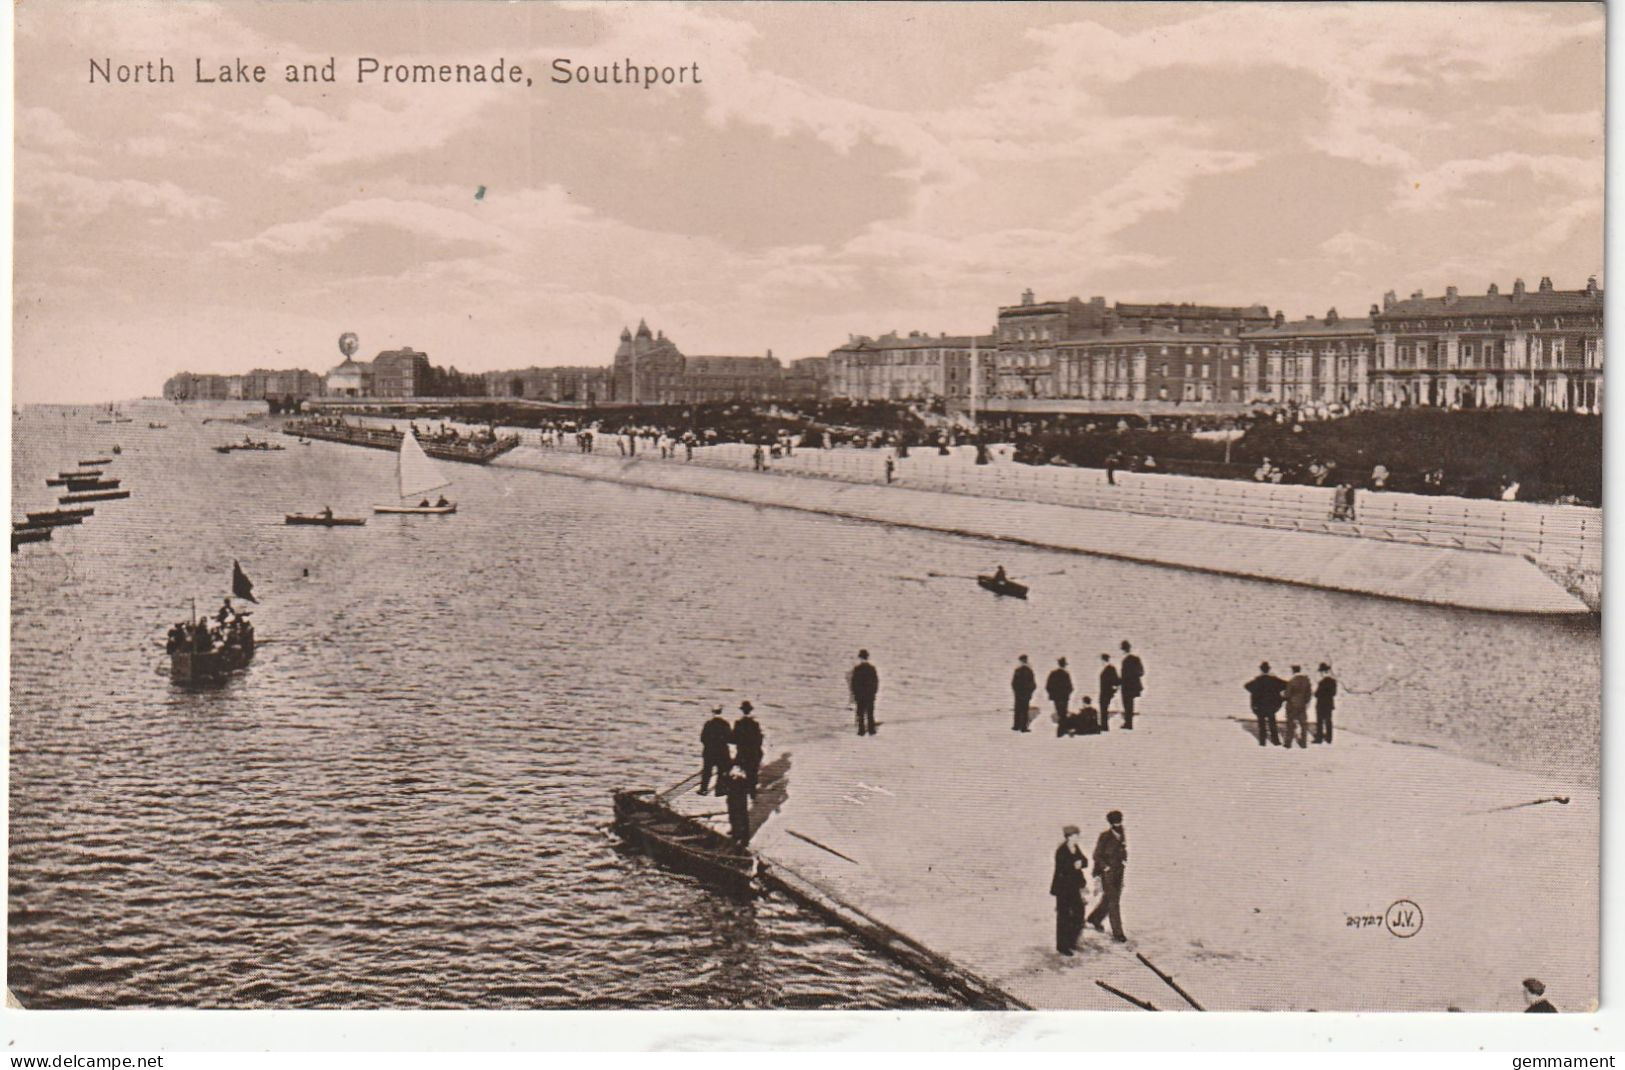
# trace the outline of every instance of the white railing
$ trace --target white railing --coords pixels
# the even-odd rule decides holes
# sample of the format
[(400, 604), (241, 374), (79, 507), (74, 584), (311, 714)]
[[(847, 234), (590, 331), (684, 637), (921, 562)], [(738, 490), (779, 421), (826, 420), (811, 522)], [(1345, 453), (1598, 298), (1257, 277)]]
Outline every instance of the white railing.
[[(1549, 567), (1601, 574), (1602, 512), (1594, 508), (1367, 491), (1357, 493), (1353, 520), (1332, 520), (1333, 488), (1117, 471), (1113, 485), (1101, 469), (1013, 464), (1008, 447), (994, 447), (993, 463), (977, 466), (973, 447), (956, 447), (947, 457), (926, 446), (900, 458), (890, 449), (797, 449), (788, 456), (763, 460), (767, 471), (869, 484), (886, 483), (886, 460), (893, 461), (892, 484), (907, 488), (1283, 529), (1528, 556)], [(695, 449), (692, 463), (713, 467), (750, 470), (754, 465), (752, 445), (730, 444)], [(620, 456), (613, 435), (598, 435), (594, 450), (599, 455)], [(637, 445), (638, 458), (660, 460), (659, 448), (645, 441)], [(557, 448), (527, 431), (525, 443), (575, 451), (573, 438)], [(685, 463), (681, 445), (671, 452), (675, 463)]]

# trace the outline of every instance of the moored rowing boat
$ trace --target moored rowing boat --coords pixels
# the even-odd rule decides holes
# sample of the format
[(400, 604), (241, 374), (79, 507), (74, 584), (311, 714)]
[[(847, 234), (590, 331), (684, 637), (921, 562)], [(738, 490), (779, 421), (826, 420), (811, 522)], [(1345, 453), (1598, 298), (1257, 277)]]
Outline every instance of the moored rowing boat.
[(320, 526), (327, 527), (354, 526), (363, 526), (366, 522), (365, 518), (342, 517), (321, 515), (285, 514), (285, 524), (290, 525)]
[(83, 502), (113, 500), (129, 498), (132, 493), (127, 490), (118, 490), (87, 493), (71, 493), (59, 497), (59, 502), (66, 504)]

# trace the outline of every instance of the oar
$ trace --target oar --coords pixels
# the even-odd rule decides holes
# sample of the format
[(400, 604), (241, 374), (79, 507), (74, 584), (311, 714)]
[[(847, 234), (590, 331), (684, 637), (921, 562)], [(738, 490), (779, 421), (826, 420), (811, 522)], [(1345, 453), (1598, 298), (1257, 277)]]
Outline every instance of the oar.
[(787, 829), (788, 834), (854, 864), (861, 864), (856, 860), (810, 837), (795, 831)]
[(1176, 992), (1192, 1007), (1199, 1012), (1206, 1010), (1180, 986), (1176, 982), (1172, 976), (1164, 972), (1157, 967), (1142, 953), (1136, 952), (1137, 958), (1145, 965), (1155, 973), (1170, 987)]
[(1569, 805), (1570, 799), (1566, 796), (1553, 796), (1520, 803), (1492, 808), (1482, 812), (1486, 813), (1503, 811), (1554, 802), (1563, 805)]
[(1095, 983), (1102, 988), (1115, 995), (1147, 1011), (1159, 1011), (1158, 1007), (1148, 1001), (1137, 998), (1101, 980), (1097, 979)]

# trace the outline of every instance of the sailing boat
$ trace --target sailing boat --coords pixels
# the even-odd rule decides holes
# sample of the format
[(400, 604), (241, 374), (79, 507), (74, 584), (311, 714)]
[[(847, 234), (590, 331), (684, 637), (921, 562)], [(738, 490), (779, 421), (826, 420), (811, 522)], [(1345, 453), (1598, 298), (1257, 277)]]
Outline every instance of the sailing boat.
[(425, 453), (412, 431), (408, 430), (403, 436), (398, 454), (398, 486), (400, 501), (397, 505), (374, 505), (374, 512), (382, 514), (421, 514), (440, 515), (456, 513), (456, 503), (440, 505), (408, 505), (412, 498), (428, 501), (421, 496), (449, 485), (451, 481)]

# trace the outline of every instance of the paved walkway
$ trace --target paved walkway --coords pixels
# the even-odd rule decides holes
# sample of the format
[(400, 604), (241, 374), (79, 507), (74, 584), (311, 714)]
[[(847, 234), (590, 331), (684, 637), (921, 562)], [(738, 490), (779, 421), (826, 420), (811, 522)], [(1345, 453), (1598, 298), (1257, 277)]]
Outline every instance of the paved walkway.
[[(1520, 1011), (1522, 978), (1538, 975), (1563, 1010), (1587, 1010), (1597, 995), (1599, 794), (1420, 747), (1340, 733), (1332, 747), (1258, 748), (1249, 727), (1203, 706), (1201, 696), (1150, 693), (1134, 730), (1057, 740), (1046, 717), (1026, 736), (1010, 730), (1008, 709), (947, 716), (900, 704), (882, 692), (878, 736), (856, 737), (846, 711), (832, 711), (830, 733), (789, 737), (769, 722), (766, 781), (754, 815), (758, 852), (1039, 1009), (1133, 1009), (1095, 984), (1097, 978), (1166, 1010), (1186, 1009), (1182, 999), (1134, 956), (1142, 952), (1209, 1010)], [(1077, 823), (1088, 855), (1112, 808), (1124, 811), (1130, 856), (1122, 908), (1130, 944), (1088, 931), (1073, 958), (1056, 955), (1049, 879), (1062, 825)], [(1422, 927), (1409, 937), (1395, 936), (1380, 919), (1400, 899), (1416, 903)], [(691, 813), (715, 813), (723, 807), (692, 792), (672, 802)], [(1570, 802), (1497, 809), (1561, 794)]]
[(777, 506), (1211, 572), (1435, 604), (1514, 613), (1585, 614), (1591, 610), (1527, 559), (1511, 555), (1380, 541), (1017, 500), (994, 499), (893, 486), (817, 480), (670, 461), (522, 446), (494, 464)]

